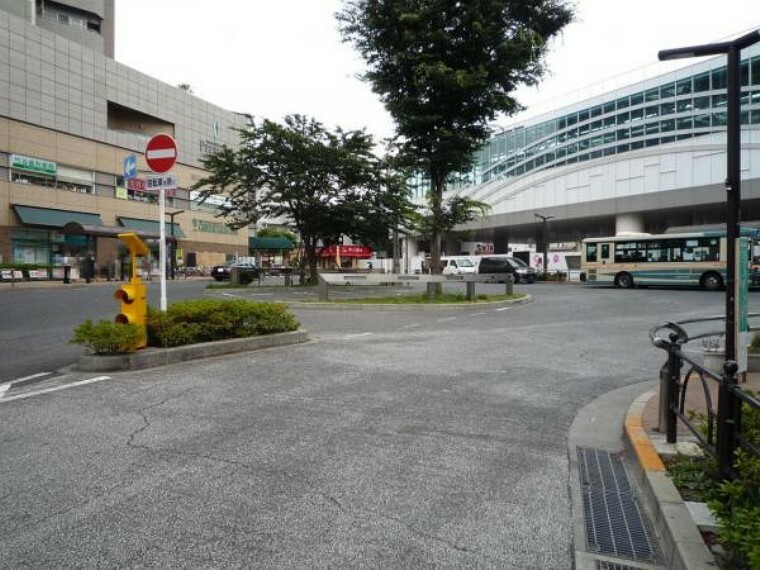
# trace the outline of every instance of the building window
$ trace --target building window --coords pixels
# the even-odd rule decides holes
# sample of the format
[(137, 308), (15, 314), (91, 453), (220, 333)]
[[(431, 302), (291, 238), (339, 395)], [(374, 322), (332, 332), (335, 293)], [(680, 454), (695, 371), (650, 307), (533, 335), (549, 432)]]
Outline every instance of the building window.
[(710, 72), (704, 72), (694, 77), (694, 91), (699, 92), (710, 91)]

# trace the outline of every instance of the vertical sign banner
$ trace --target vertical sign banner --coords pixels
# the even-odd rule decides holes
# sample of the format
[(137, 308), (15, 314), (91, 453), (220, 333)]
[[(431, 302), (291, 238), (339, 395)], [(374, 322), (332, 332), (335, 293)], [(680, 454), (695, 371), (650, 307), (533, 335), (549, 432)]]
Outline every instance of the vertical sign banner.
[(745, 237), (737, 239), (736, 246), (736, 274), (735, 284), (736, 288), (735, 295), (735, 323), (736, 355), (738, 367), (738, 372), (747, 372), (748, 349), (750, 338), (748, 315), (748, 295), (750, 275), (750, 239)]

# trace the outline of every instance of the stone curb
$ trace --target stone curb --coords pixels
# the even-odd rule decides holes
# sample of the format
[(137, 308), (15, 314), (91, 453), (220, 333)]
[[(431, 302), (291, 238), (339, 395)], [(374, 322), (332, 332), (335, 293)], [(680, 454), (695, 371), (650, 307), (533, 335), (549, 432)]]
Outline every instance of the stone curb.
[(277, 301), (286, 304), (288, 308), (309, 309), (360, 310), (363, 311), (393, 311), (416, 310), (437, 310), (448, 309), (463, 310), (477, 307), (481, 307), (485, 308), (489, 307), (507, 305), (521, 305), (530, 303), (534, 301), (533, 296), (526, 294), (523, 299), (486, 302), (477, 302), (446, 304), (377, 304), (367, 303), (363, 304), (353, 303), (327, 302)]
[(643, 494), (643, 500), (653, 520), (656, 531), (660, 539), (664, 557), (669, 563), (668, 568), (676, 570), (713, 570), (717, 567), (715, 559), (705, 543), (687, 507), (669, 476), (663, 463), (644, 427), (643, 420), (644, 410), (648, 401), (657, 395), (657, 389), (648, 391), (636, 398), (629, 408), (625, 420), (625, 441), (633, 457), (634, 475)]
[(307, 332), (302, 330), (291, 332), (236, 339), (231, 339), (162, 349), (158, 348), (149, 348), (134, 353), (104, 356), (97, 356), (87, 354), (80, 356), (76, 367), (79, 371), (92, 372), (110, 372), (142, 369), (175, 364), (187, 361), (217, 356), (304, 343), (309, 341)]

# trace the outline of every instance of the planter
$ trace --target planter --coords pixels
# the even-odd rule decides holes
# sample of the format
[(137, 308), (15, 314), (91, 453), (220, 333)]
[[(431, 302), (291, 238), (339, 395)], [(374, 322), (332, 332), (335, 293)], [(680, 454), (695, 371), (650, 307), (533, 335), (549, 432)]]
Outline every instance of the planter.
[(705, 368), (718, 375), (723, 375), (723, 367), (725, 359), (725, 355), (723, 350), (712, 350), (706, 349), (703, 353), (703, 365)]
[(748, 353), (748, 359), (747, 372), (760, 372), (760, 353)]
[(202, 343), (164, 349), (158, 348), (148, 348), (132, 353), (113, 355), (101, 355), (85, 354), (80, 357), (77, 366), (79, 370), (90, 372), (111, 372), (142, 369), (178, 363), (190, 360), (302, 343), (307, 342), (308, 338), (306, 331), (298, 331)]

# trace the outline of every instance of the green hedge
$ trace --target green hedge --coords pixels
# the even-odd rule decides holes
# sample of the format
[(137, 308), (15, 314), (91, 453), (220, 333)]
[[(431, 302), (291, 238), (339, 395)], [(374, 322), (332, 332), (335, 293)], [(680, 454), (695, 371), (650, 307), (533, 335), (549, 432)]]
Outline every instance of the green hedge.
[(142, 331), (135, 325), (119, 324), (106, 320), (102, 320), (96, 323), (89, 319), (74, 329), (74, 337), (70, 340), (70, 344), (79, 344), (83, 345), (95, 354), (102, 355), (118, 354), (135, 351), (142, 337)]
[(172, 304), (164, 314), (150, 307), (147, 322), (149, 346), (162, 347), (171, 347), (234, 338), (239, 338), (297, 330), (300, 324), (282, 303), (265, 303), (240, 300), (228, 301), (205, 299), (188, 301)]
[[(252, 302), (243, 300), (224, 301), (218, 300), (191, 300), (170, 305), (165, 313), (149, 307), (146, 324), (149, 347), (172, 347), (235, 338), (249, 337), (297, 330), (300, 325), (296, 318), (289, 312), (284, 304)], [(96, 354), (117, 354), (135, 351), (140, 338), (140, 329), (134, 325), (118, 324), (105, 320), (94, 323), (89, 319), (75, 328), (71, 343), (83, 345)]]

